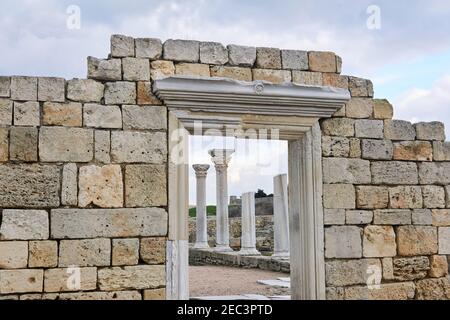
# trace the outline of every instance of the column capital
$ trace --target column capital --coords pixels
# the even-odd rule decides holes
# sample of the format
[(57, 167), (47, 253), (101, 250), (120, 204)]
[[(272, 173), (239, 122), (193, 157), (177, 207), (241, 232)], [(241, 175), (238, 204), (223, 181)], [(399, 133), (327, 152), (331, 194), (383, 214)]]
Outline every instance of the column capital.
[(210, 165), (208, 164), (195, 164), (192, 166), (195, 172), (197, 178), (198, 177), (206, 177), (207, 175), (208, 169), (209, 171)]
[(236, 151), (232, 149), (213, 149), (208, 152), (212, 158), (212, 160), (218, 170), (219, 169), (225, 168), (229, 165), (228, 164), (231, 159), (231, 155)]

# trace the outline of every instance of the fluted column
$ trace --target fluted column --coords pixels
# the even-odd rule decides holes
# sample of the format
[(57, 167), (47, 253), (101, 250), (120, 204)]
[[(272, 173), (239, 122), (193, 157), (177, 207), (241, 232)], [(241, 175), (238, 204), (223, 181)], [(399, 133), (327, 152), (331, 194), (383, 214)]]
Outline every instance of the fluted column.
[(193, 169), (195, 170), (196, 178), (196, 240), (194, 248), (199, 249), (205, 249), (209, 248), (208, 240), (207, 227), (207, 220), (206, 197), (206, 181), (207, 173), (210, 167), (208, 164), (194, 164)]
[(229, 149), (214, 149), (209, 151), (216, 170), (216, 245), (215, 250), (220, 251), (232, 251), (229, 245), (229, 228), (228, 205), (228, 189), (227, 174), (228, 164), (234, 151)]
[(242, 255), (260, 255), (259, 251), (256, 248), (256, 237), (255, 214), (255, 192), (250, 192), (242, 194), (242, 210), (241, 220), (242, 218), (241, 226), (242, 230), (241, 235), (241, 249), (239, 253)]
[(287, 175), (283, 174), (274, 177), (274, 197), (273, 201), (274, 215), (274, 252), (273, 256), (278, 257), (289, 257), (289, 226), (288, 203), (288, 196)]

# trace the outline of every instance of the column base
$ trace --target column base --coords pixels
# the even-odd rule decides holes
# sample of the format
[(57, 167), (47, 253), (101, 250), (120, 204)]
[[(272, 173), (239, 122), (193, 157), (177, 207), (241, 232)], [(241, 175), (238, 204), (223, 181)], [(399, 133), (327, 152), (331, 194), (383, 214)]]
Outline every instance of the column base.
[(239, 255), (248, 256), (259, 256), (262, 254), (255, 248), (242, 248), (238, 253)]
[(221, 252), (234, 252), (229, 245), (216, 245), (213, 249), (214, 251)]
[(206, 242), (198, 242), (200, 243), (195, 243), (193, 247), (195, 249), (210, 249), (210, 247), (208, 243)]
[(273, 253), (271, 257), (278, 258), (288, 258), (290, 257), (290, 253), (288, 252), (277, 252)]

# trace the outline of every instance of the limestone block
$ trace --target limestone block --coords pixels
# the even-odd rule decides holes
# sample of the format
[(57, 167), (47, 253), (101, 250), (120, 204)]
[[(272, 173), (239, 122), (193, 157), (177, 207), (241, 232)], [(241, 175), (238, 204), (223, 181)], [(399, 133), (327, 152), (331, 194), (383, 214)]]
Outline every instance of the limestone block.
[(256, 58), (256, 49), (257, 48), (253, 47), (234, 45), (228, 45), (227, 47), (229, 54), (229, 64), (233, 66), (238, 66), (251, 67), (255, 64)]
[(43, 124), (46, 125), (65, 126), (78, 127), (82, 127), (82, 104), (74, 102), (63, 103), (45, 102), (43, 105)]
[(69, 100), (83, 102), (100, 102), (103, 97), (104, 93), (104, 85), (97, 81), (90, 79), (75, 79), (67, 81), (67, 97)]
[(19, 126), (40, 126), (40, 107), (38, 102), (26, 102), (22, 103), (14, 102), (14, 125)]
[(36, 77), (14, 76), (11, 79), (11, 88), (10, 86), (11, 94), (11, 100), (28, 101), (37, 101), (37, 88), (38, 80)]
[(446, 186), (445, 188), (446, 200), (446, 207), (449, 208), (450, 208), (450, 186)]
[(28, 208), (59, 207), (60, 203), (59, 195), (60, 193), (60, 171), (57, 166), (39, 165), (0, 165), (0, 190), (0, 207), (5, 208), (13, 208), (17, 207)]
[(365, 160), (358, 159), (340, 158), (323, 158), (323, 179), (324, 183), (338, 183), (361, 184), (371, 184), (370, 169), (370, 162)]
[(446, 300), (450, 299), (450, 295), (448, 291), (449, 283), (447, 278), (440, 278), (438, 279), (425, 279), (417, 281), (416, 287), (417, 289), (416, 300)]
[(362, 139), (362, 156), (364, 159), (377, 160), (392, 160), (393, 154), (393, 143), (389, 140), (384, 140)]
[(327, 225), (344, 225), (345, 223), (346, 216), (345, 209), (324, 209), (324, 224)]
[(115, 105), (111, 105), (89, 104), (85, 104), (83, 110), (84, 125), (88, 127), (101, 128), (122, 128), (122, 115), (120, 107)]
[(143, 300), (166, 300), (166, 289), (164, 288), (160, 288), (162, 289), (144, 290)]
[(80, 281), (81, 282), (77, 283), (70, 278), (74, 272), (70, 268), (66, 268), (52, 269), (45, 270), (44, 277), (44, 292), (62, 292), (96, 290), (97, 274), (97, 268), (93, 267), (87, 267), (85, 268), (80, 268), (75, 272), (79, 272), (79, 277)]
[(424, 205), (425, 208), (431, 208), (429, 209), (440, 208), (444, 208), (446, 207), (445, 202), (445, 191), (444, 187), (437, 186), (433, 186), (429, 185), (430, 186), (422, 186), (422, 190)]
[(137, 85), (137, 104), (140, 105), (161, 105), (162, 103), (152, 92), (152, 87), (151, 82), (138, 82)]
[(419, 140), (428, 140), (441, 141), (445, 141), (445, 128), (443, 123), (441, 122), (421, 122), (414, 125), (416, 132), (418, 141)]
[(384, 99), (373, 99), (373, 117), (376, 119), (387, 120), (391, 120), (393, 117), (393, 107), (389, 102), (388, 100)]
[(349, 138), (350, 145), (350, 149), (349, 154), (350, 158), (360, 158), (362, 155), (361, 144), (360, 139), (352, 138), (350, 140)]
[(371, 92), (371, 90), (370, 85), (368, 80), (356, 77), (349, 77), (349, 89), (352, 97), (369, 97), (373, 96), (373, 92)]
[(164, 238), (142, 238), (140, 244), (140, 256), (143, 261), (147, 264), (153, 265), (156, 264), (165, 264), (166, 258), (166, 243), (168, 241)]
[(213, 66), (215, 67), (211, 67), (211, 76), (214, 77), (219, 77), (228, 78), (240, 81), (244, 81), (251, 82), (252, 80), (252, 70), (249, 68), (236, 67), (222, 66)]
[(127, 105), (122, 106), (123, 116), (123, 126), (125, 130), (134, 129), (144, 130), (148, 129), (153, 130), (167, 130), (167, 108), (160, 106), (147, 106)]
[(259, 47), (256, 50), (256, 66), (257, 68), (268, 69), (281, 69), (282, 65), (281, 60), (281, 53), (280, 49), (275, 48)]
[(123, 132), (115, 131), (111, 133), (111, 152), (112, 160), (119, 163), (147, 163), (158, 164), (165, 163), (167, 158), (167, 140), (166, 133), (160, 132), (133, 132), (127, 131)]
[(322, 187), (324, 187), (323, 198), (324, 204), (324, 208), (329, 209), (355, 209), (355, 189), (353, 185), (345, 184), (326, 184)]
[(432, 163), (419, 163), (419, 178), (420, 184), (439, 185), (450, 185), (450, 162), (434, 162)]
[(253, 80), (257, 80), (270, 82), (276, 84), (280, 84), (287, 83), (291, 82), (291, 72), (286, 70), (281, 70), (261, 69), (252, 69), (253, 79)]
[(126, 167), (125, 176), (125, 202), (127, 207), (167, 206), (167, 184), (166, 165), (132, 165)]
[(166, 281), (165, 276), (165, 265), (155, 265), (151, 266), (145, 265), (140, 266), (129, 266), (122, 268), (114, 267), (116, 268), (107, 268), (99, 270), (98, 275), (98, 282), (100, 290), (105, 291), (132, 289), (140, 290), (147, 289), (156, 289), (164, 286)]
[(112, 82), (106, 83), (105, 90), (105, 104), (109, 105), (120, 104), (135, 104), (137, 95), (136, 90), (136, 84), (133, 82), (117, 81), (119, 82)]
[(372, 222), (373, 218), (373, 212), (371, 211), (359, 210), (346, 210), (345, 216), (346, 224), (351, 225), (358, 225), (369, 224)]
[(447, 256), (434, 255), (430, 257), (430, 269), (428, 275), (429, 276), (433, 278), (437, 278), (446, 277), (448, 274), (448, 267)]
[(10, 92), (11, 78), (9, 77), (4, 76), (0, 76), (0, 97), (10, 97)]
[(387, 187), (377, 186), (357, 186), (356, 189), (357, 208), (362, 209), (384, 209), (388, 207), (389, 198), (388, 189)]
[(175, 65), (175, 72), (178, 76), (179, 75), (198, 77), (210, 77), (210, 69), (209, 65), (205, 64), (193, 63), (179, 63)]
[(113, 291), (109, 292), (85, 292), (63, 293), (50, 293), (44, 294), (42, 298), (46, 300), (74, 300), (81, 301), (104, 300), (112, 300), (116, 301), (131, 300), (142, 300), (141, 292), (137, 291)]
[(417, 165), (411, 162), (385, 161), (377, 162), (371, 162), (372, 182), (374, 184), (401, 185), (413, 185), (418, 184), (418, 174)]
[(9, 132), (8, 128), (0, 128), (0, 162), (7, 162), (9, 158)]
[(432, 161), (433, 157), (433, 153), (432, 146), (430, 142), (422, 141), (404, 141), (406, 142), (394, 143), (394, 160), (419, 161)]
[(415, 225), (427, 225), (431, 226), (432, 224), (432, 214), (431, 210), (427, 209), (417, 209), (412, 211), (412, 223)]
[(164, 43), (163, 48), (163, 59), (168, 60), (187, 62), (199, 62), (199, 41), (181, 40), (175, 40), (169, 39)]
[(95, 160), (99, 161), (99, 162), (107, 164), (111, 162), (110, 151), (111, 142), (110, 137), (110, 133), (109, 131), (101, 130), (95, 130), (94, 134), (95, 138), (94, 155)]
[(397, 228), (396, 236), (397, 234), (397, 241), (398, 255), (403, 256), (408, 256), (427, 255), (436, 254), (438, 251), (438, 247), (437, 228), (428, 226), (401, 226)]
[(38, 129), (34, 127), (12, 127), (10, 130), (10, 159), (15, 160), (29, 162), (37, 161)]
[(53, 239), (74, 239), (103, 237), (107, 238), (144, 237), (165, 236), (167, 232), (167, 214), (164, 209), (156, 208), (150, 208), (128, 209), (55, 209), (51, 211), (51, 235)]
[(100, 239), (68, 240), (61, 240), (59, 248), (59, 267), (66, 267), (75, 266), (79, 267), (92, 266), (109, 266), (111, 263), (111, 243), (110, 239)]
[(345, 117), (345, 105), (344, 105), (333, 114), (332, 117)]
[(384, 134), (386, 139), (393, 140), (415, 140), (416, 136), (415, 130), (413, 126), (410, 122), (401, 120), (384, 120)]
[(406, 225), (411, 224), (412, 215), (410, 210), (374, 210), (374, 224), (379, 225)]
[(323, 73), (323, 85), (326, 86), (335, 87), (344, 89), (348, 90), (349, 84), (349, 80), (347, 76), (343, 76), (335, 73)]
[(348, 157), (349, 155), (350, 147), (350, 143), (348, 138), (340, 137), (322, 136), (322, 155), (328, 157)]
[(61, 127), (41, 127), (39, 137), (39, 156), (41, 161), (48, 162), (90, 162), (93, 158), (93, 129)]
[(0, 125), (4, 125), (9, 126), (12, 124), (12, 117), (13, 111), (12, 113), (13, 107), (13, 103), (11, 100), (5, 99), (0, 99)]
[(339, 75), (342, 71), (342, 58), (340, 56), (336, 55), (336, 65), (337, 69), (336, 71)]
[(152, 38), (136, 38), (135, 41), (135, 45), (136, 57), (139, 58), (147, 58), (151, 60), (156, 60), (161, 58), (162, 54), (162, 43), (160, 39)]
[(342, 287), (326, 287), (326, 300), (332, 300), (330, 301), (340, 300), (344, 300), (344, 293), (345, 295), (344, 288)]
[(7, 240), (33, 240), (48, 239), (49, 235), (49, 219), (47, 211), (41, 210), (8, 210), (4, 209), (2, 216), (2, 222), (0, 230), (0, 239)]
[(123, 79), (127, 81), (150, 81), (150, 63), (149, 59), (137, 58), (128, 57), (122, 59)]
[(137, 265), (139, 261), (139, 239), (113, 239), (112, 244), (113, 245), (112, 250), (112, 265), (115, 266), (133, 265)]
[(78, 202), (78, 182), (77, 184), (78, 170), (77, 166), (74, 162), (70, 164), (66, 164), (63, 168), (62, 179), (61, 203), (63, 205), (72, 206), (76, 206)]
[(373, 98), (374, 97), (374, 93), (373, 82), (370, 80), (366, 80), (367, 82), (367, 86), (368, 96)]
[(323, 134), (327, 135), (334, 136), (353, 137), (355, 133), (354, 128), (354, 123), (355, 123), (353, 119), (343, 118), (334, 118), (330, 119), (327, 119), (322, 122), (322, 128)]
[(325, 72), (329, 72), (334, 73), (337, 71), (335, 54), (332, 52), (323, 52), (311, 51), (313, 52), (308, 52), (309, 66), (309, 71)]
[(281, 50), (282, 66), (283, 69), (298, 70), (309, 70), (308, 52), (299, 50)]
[(296, 84), (302, 85), (313, 86), (322, 86), (323, 82), (322, 73), (318, 72), (314, 72), (302, 71), (293, 70), (292, 73), (292, 82)]
[(28, 242), (24, 241), (0, 241), (0, 269), (16, 269), (27, 268), (28, 260)]
[(135, 45), (134, 40), (132, 37), (128, 37), (123, 35), (112, 35), (111, 38), (111, 56), (114, 57), (131, 57), (135, 55)]
[(361, 239), (362, 229), (358, 227), (354, 226), (333, 226), (325, 229), (325, 258), (362, 258), (362, 244)]
[(345, 288), (345, 299), (348, 300), (406, 300), (413, 299), (415, 294), (415, 286), (413, 282), (402, 282), (396, 283), (381, 284), (379, 289), (371, 290), (367, 285), (363, 286), (358, 286)]
[(366, 284), (370, 275), (369, 269), (374, 268), (381, 270), (381, 265), (380, 260), (376, 259), (360, 259), (358, 260), (337, 260), (327, 261), (325, 265), (326, 271), (326, 282), (327, 286), (347, 286), (359, 284)]
[(421, 187), (417, 186), (398, 186), (400, 187), (389, 188), (389, 198), (390, 208), (395, 209), (421, 209), (423, 206), (423, 200)]
[(440, 227), (438, 228), (439, 240), (439, 254), (444, 255), (450, 255), (450, 227)]
[(151, 80), (155, 80), (163, 78), (174, 75), (175, 73), (175, 67), (173, 62), (171, 61), (158, 60), (156, 61), (152, 61), (151, 64)]
[(43, 270), (22, 269), (20, 270), (0, 270), (0, 294), (21, 293), (38, 292), (42, 292), (43, 288)]
[(392, 258), (383, 258), (382, 261), (383, 275), (383, 279), (386, 280), (392, 280), (394, 279), (393, 260)]
[(392, 257), (396, 256), (396, 246), (395, 235), (394, 230), (392, 226), (368, 226), (364, 228), (363, 239), (363, 257)]
[(383, 121), (381, 120), (356, 120), (355, 123), (355, 133), (356, 137), (363, 138), (383, 139)]
[(118, 81), (122, 80), (122, 63), (121, 59), (98, 59), (90, 56), (87, 58), (88, 68), (88, 78), (91, 79), (107, 81)]
[(29, 268), (52, 268), (57, 266), (58, 262), (58, 243), (55, 241), (29, 241)]
[(406, 281), (422, 279), (426, 277), (430, 268), (430, 263), (428, 257), (412, 257), (410, 258), (394, 258), (393, 260), (394, 280), (401, 281)]
[(213, 42), (200, 42), (200, 62), (206, 64), (223, 65), (228, 62), (228, 51), (221, 43)]
[(346, 105), (346, 116), (350, 118), (362, 119), (366, 119), (371, 117), (373, 113), (374, 103), (372, 99), (364, 98), (352, 98)]
[(446, 142), (434, 141), (433, 144), (433, 155), (434, 161), (450, 161), (450, 142)]
[(49, 77), (42, 77), (38, 79), (38, 100), (40, 101), (65, 102), (65, 79), (61, 78)]
[(124, 191), (122, 173), (120, 165), (106, 165), (101, 167), (94, 165), (80, 167), (79, 172), (79, 194), (78, 205), (81, 207), (85, 207), (91, 204), (104, 208), (108, 208), (123, 207), (123, 195)]

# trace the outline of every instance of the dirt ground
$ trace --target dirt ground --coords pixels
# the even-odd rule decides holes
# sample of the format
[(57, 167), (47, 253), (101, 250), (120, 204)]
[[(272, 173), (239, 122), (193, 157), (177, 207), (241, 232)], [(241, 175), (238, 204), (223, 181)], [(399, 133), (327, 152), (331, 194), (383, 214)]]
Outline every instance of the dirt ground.
[(276, 288), (258, 284), (256, 280), (273, 280), (282, 277), (289, 277), (288, 274), (256, 269), (247, 269), (227, 267), (217, 266), (189, 266), (189, 275), (190, 297), (209, 296), (238, 295), (243, 294), (257, 294), (269, 296), (278, 295), (290, 295), (290, 290), (286, 288)]

